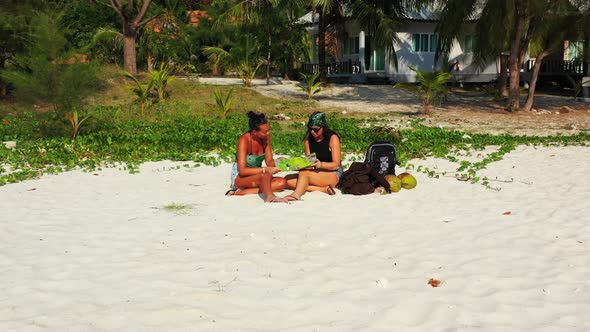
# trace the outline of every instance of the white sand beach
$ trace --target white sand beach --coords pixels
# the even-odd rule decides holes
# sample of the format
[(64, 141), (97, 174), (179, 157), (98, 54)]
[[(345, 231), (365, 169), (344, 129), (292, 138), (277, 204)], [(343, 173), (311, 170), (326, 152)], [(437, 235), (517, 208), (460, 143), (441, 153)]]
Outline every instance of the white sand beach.
[[(224, 197), (229, 181), (230, 165), (174, 168), (185, 163), (162, 162), (143, 164), (139, 175), (112, 168), (94, 172), (73, 171), (0, 187), (0, 331), (548, 331), (590, 331), (590, 281), (590, 180), (588, 173), (589, 147), (520, 147), (481, 173), (495, 179), (490, 187), (458, 181), (451, 177), (431, 178), (416, 172), (418, 188), (388, 195), (349, 196), (312, 193), (292, 204), (267, 204), (258, 196)], [(456, 169), (449, 162), (430, 158), (411, 162), (439, 171)], [(175, 214), (162, 208), (173, 203), (191, 207)], [(427, 283), (432, 278), (443, 282), (436, 289)]]

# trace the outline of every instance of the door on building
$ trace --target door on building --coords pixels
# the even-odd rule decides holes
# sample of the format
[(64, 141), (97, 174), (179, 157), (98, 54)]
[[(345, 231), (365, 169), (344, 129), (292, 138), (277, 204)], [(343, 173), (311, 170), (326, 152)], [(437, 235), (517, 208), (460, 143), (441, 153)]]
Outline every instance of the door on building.
[(385, 51), (382, 49), (375, 49), (374, 44), (370, 36), (365, 39), (365, 71), (374, 72), (385, 71)]

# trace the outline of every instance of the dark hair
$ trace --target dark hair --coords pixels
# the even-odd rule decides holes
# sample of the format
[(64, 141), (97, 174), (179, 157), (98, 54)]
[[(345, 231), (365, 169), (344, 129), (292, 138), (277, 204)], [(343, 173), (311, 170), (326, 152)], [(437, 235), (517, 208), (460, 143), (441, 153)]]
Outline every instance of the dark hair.
[(257, 132), (260, 128), (260, 125), (269, 123), (264, 113), (256, 113), (252, 111), (250, 111), (246, 114), (249, 118), (249, 126), (250, 130), (257, 130)]
[[(337, 133), (329, 128), (327, 121), (326, 120), (323, 126), (322, 125), (323, 131), (323, 136), (327, 138), (332, 137), (330, 136), (335, 135), (339, 137), (338, 133)], [(308, 122), (307, 130), (305, 135), (304, 140), (309, 140), (313, 138), (310, 134), (311, 129), (310, 122)], [(315, 111), (310, 115), (310, 119), (315, 115), (318, 113), (323, 113), (319, 111)]]

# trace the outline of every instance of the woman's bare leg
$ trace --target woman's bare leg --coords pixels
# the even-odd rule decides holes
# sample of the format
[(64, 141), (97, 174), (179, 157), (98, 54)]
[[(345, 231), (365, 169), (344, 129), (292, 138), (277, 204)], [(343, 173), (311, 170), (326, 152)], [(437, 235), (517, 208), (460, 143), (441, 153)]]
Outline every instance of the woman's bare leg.
[(310, 181), (310, 175), (313, 171), (304, 170), (300, 171), (296, 182), (296, 186), (294, 190), (289, 196), (295, 197), (296, 199), (300, 199), (302, 195), (306, 192)]
[(317, 171), (309, 170), (303, 170), (305, 171), (300, 171), (295, 190), (289, 195), (298, 199), (307, 191), (320, 191), (328, 194), (327, 190), (328, 186), (336, 187), (339, 179), (334, 172)]
[(286, 185), (286, 179), (279, 177), (272, 177), (273, 174), (268, 173), (245, 177), (237, 177), (235, 181), (234, 185), (239, 188), (234, 194), (239, 195), (256, 194), (261, 193), (265, 196), (265, 201), (269, 202), (277, 197), (273, 193), (273, 191), (283, 191)]
[(328, 187), (326, 186), (322, 186), (324, 187), (309, 185), (307, 189), (308, 192), (312, 192), (317, 191), (325, 193), (328, 193), (327, 190)]
[(241, 196), (243, 195), (256, 194), (260, 193), (260, 189), (258, 188), (249, 188), (245, 189), (237, 189), (233, 195)]
[(272, 183), (272, 174), (268, 173), (265, 173), (261, 175), (260, 189), (265, 198), (265, 201), (268, 202), (275, 198), (275, 195), (273, 194), (271, 181)]
[(296, 187), (298, 176), (298, 174), (289, 174), (285, 176), (286, 182), (286, 187), (290, 188), (291, 189), (295, 189)]

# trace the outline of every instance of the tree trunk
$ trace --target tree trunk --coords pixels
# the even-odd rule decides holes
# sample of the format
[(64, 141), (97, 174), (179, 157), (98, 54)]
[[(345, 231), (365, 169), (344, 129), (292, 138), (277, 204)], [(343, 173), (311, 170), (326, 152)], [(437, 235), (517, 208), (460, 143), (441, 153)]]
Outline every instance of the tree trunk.
[[(5, 81), (0, 78), (0, 99), (4, 96), (6, 96), (8, 92), (7, 85), (8, 87), (8, 82)], [(0, 71), (5, 69), (5, 65), (6, 59), (4, 58), (0, 58)]]
[(520, 107), (519, 101), (520, 95), (520, 65), (521, 41), (525, 29), (526, 21), (526, 16), (522, 14), (517, 15), (516, 30), (512, 40), (511, 41), (511, 49), (508, 61), (510, 75), (509, 84), (509, 98), (507, 108), (507, 110), (511, 112), (518, 111)]
[(136, 55), (135, 36), (136, 38), (136, 27), (129, 23), (125, 23), (124, 36), (124, 67), (126, 71), (134, 75), (137, 75)]
[(324, 13), (320, 9), (319, 13), (318, 32), (318, 60), (320, 75), (320, 81), (325, 83), (327, 81), (326, 60), (326, 51), (325, 42), (326, 30)]
[(149, 72), (155, 71), (154, 70), (154, 59), (153, 54), (149, 51), (148, 50), (147, 59), (147, 67)]
[(139, 7), (134, 18), (131, 13), (135, 11), (134, 1), (129, 0), (126, 5), (119, 0), (111, 0), (108, 5), (110, 7), (118, 14), (122, 21), (122, 25), (124, 44), (124, 66), (125, 70), (135, 75), (137, 74), (136, 56), (135, 39), (138, 28), (142, 26), (154, 18), (143, 20), (148, 10), (152, 0), (144, 0), (140, 3), (136, 3)]
[(550, 50), (545, 50), (538, 55), (531, 75), (531, 81), (529, 85), (528, 96), (527, 94), (527, 99), (523, 108), (523, 111), (529, 111), (532, 109), (535, 90), (538, 77), (543, 59), (555, 51), (548, 49)]
[(7, 95), (7, 85), (4, 81), (0, 79), (0, 99)]
[(518, 67), (518, 63), (517, 59), (511, 59), (509, 62), (509, 70), (510, 74), (509, 85), (509, 91), (508, 95), (509, 97), (507, 109), (508, 111), (513, 112), (519, 110), (520, 86), (520, 68)]
[(429, 115), (430, 113), (430, 104), (428, 103), (424, 103), (424, 111), (425, 115)]
[(505, 55), (501, 55), (500, 58), (500, 71), (498, 81), (497, 91), (499, 96), (506, 97), (508, 96), (508, 91), (507, 87), (508, 77), (507, 73), (508, 65), (508, 57)]
[(267, 55), (266, 74), (266, 84), (268, 85), (270, 84), (270, 80), (271, 60), (271, 54), (272, 38), (272, 34), (269, 30), (268, 33), (268, 50)]

